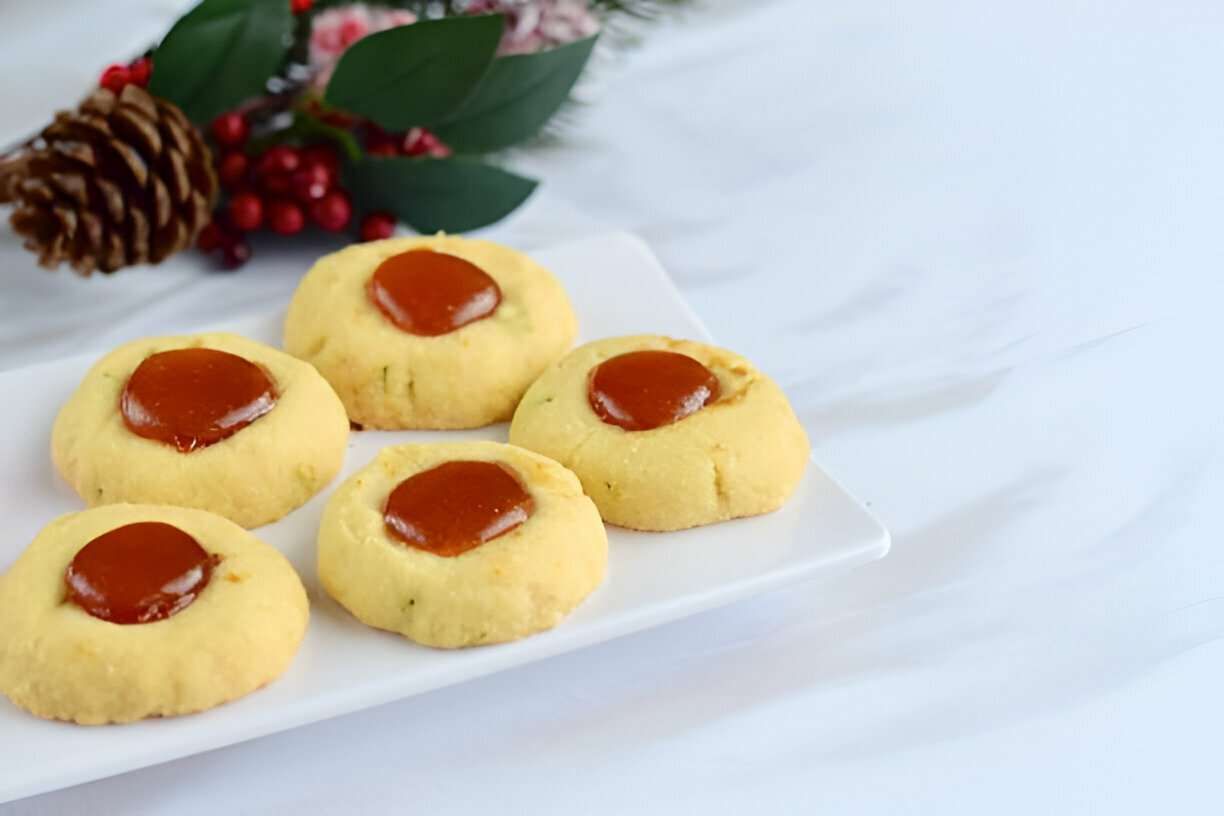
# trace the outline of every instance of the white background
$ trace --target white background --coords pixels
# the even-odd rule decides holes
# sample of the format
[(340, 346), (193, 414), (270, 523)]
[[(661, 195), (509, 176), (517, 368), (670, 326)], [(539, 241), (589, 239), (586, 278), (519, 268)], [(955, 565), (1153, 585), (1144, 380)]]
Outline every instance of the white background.
[[(1220, 377), (1224, 202), (1224, 11), (1210, 2), (776, 0), (713, 4), (650, 31), (640, 49), (600, 62), (561, 142), (512, 156), (513, 165), (545, 182), (526, 207), (483, 235), (526, 250), (613, 228), (632, 230), (649, 243), (717, 339), (776, 377), (791, 397), (821, 462), (890, 526), (894, 550), (885, 560), (833, 581), (803, 584), (620, 640), (351, 716), (4, 806), (0, 813), (624, 813), (1221, 813), (1224, 791), (1215, 781), (1224, 740), (1224, 551), (1217, 508), (1224, 488)], [(0, 368), (269, 309), (291, 293), (295, 274), (258, 263), (233, 276), (210, 274), (199, 260), (85, 280), (15, 262), (0, 270)], [(0, 10), (1, 145), (26, 135), (80, 95), (105, 64), (154, 42), (184, 3), (8, 0)]]

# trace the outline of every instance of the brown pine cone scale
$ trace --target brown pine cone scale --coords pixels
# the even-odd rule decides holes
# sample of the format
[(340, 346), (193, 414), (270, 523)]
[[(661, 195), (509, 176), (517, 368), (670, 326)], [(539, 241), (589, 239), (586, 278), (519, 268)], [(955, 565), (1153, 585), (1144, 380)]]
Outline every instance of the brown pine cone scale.
[(189, 245), (209, 220), (217, 189), (208, 149), (202, 137), (176, 106), (130, 83), (117, 95), (102, 87), (95, 91), (74, 111), (60, 112), (30, 145), (0, 161), (0, 201), (14, 202), (10, 223), (45, 268), (54, 269), (63, 261), (84, 276), (96, 270), (110, 273), (126, 265), (158, 262)]

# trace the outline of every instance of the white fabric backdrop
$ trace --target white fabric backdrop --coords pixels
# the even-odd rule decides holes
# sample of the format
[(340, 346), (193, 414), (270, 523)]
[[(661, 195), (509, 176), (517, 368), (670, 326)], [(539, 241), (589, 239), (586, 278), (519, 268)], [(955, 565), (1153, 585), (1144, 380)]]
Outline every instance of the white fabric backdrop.
[[(894, 551), (883, 561), (836, 580), (801, 585), (579, 652), (350, 716), (8, 805), (0, 813), (222, 813), (489, 812), (1222, 813), (1224, 793), (1213, 781), (1224, 742), (1224, 555), (1219, 545), (1224, 391), (1218, 383), (1224, 202), (1223, 11), (1210, 1), (1165, 3), (774, 0), (707, 5), (650, 32), (642, 48), (601, 65), (563, 142), (513, 156), (514, 164), (546, 181), (528, 206), (485, 235), (526, 250), (611, 228), (633, 230), (650, 244), (715, 337), (774, 375), (791, 396), (822, 463), (891, 527)], [(284, 302), (300, 270), (257, 261), (234, 277), (209, 273), (192, 262), (89, 279), (40, 272), (0, 234), (0, 369), (152, 333), (188, 329)], [(140, 50), (166, 28), (184, 2), (9, 2), (0, 9), (0, 75), (6, 76), (0, 145), (33, 131), (56, 105), (73, 100), (110, 58)]]

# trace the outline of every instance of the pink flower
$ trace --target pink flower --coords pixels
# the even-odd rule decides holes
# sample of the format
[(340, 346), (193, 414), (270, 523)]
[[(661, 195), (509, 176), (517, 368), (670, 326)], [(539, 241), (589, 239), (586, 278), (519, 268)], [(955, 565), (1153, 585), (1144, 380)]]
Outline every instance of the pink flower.
[(391, 28), (416, 22), (418, 17), (410, 11), (359, 4), (333, 7), (320, 12), (313, 20), (309, 50), (309, 61), (317, 72), (312, 82), (322, 92), (336, 64), (346, 49), (367, 35)]
[(599, 19), (581, 2), (551, 2), (541, 4), (542, 15), (537, 30), (541, 37), (551, 45), (561, 44), (587, 38), (595, 34), (600, 28)]
[(527, 53), (589, 37), (599, 30), (600, 24), (597, 16), (589, 9), (585, 0), (474, 0), (468, 7), (468, 13), (503, 13), (507, 23), (497, 52), (503, 54)]
[(376, 11), (376, 22), (377, 30), (382, 30), (389, 28), (410, 24), (416, 22), (418, 18), (413, 12), (401, 9), (380, 9)]
[(315, 65), (323, 65), (335, 62), (348, 47), (371, 31), (371, 22), (369, 10), (363, 6), (344, 6), (324, 10), (315, 17), (312, 28), (309, 51), (310, 62)]

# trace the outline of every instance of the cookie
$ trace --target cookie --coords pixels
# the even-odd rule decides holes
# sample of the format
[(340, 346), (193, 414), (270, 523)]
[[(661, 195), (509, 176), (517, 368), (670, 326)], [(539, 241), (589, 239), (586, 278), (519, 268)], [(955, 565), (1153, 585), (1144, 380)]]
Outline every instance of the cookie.
[(318, 574), (323, 587), (361, 622), (433, 647), (452, 648), (512, 641), (553, 627), (598, 586), (605, 574), (607, 535), (595, 508), (572, 473), (547, 458), (502, 443), (470, 442), (400, 445), (383, 449), (371, 464), (354, 474), (336, 491), (325, 508), (318, 535)]
[(308, 618), (307, 598), (300, 579), (284, 556), (234, 523), (205, 511), (167, 506), (116, 504), (66, 515), (45, 526), (0, 581), (0, 692), (39, 717), (95, 724), (192, 713), (234, 700), (273, 681), (287, 669), (304, 635)]
[(509, 442), (551, 457), (574, 471), (608, 523), (640, 530), (661, 531), (681, 529), (770, 512), (784, 504), (798, 483), (810, 454), (807, 438), (784, 394), (774, 382), (737, 354), (704, 344), (658, 336), (633, 336), (604, 339), (577, 348), (542, 375), (526, 393), (511, 422)]
[(327, 383), (310, 365), (255, 341), (225, 332), (156, 337), (133, 341), (107, 354), (89, 371), (58, 414), (52, 430), (51, 450), (56, 469), (90, 506), (122, 502), (181, 505), (215, 512), (249, 528), (275, 521), (310, 499), (337, 475), (346, 453), (349, 425), (342, 405)]
[(520, 397), (537, 375), (569, 349), (576, 335), (577, 320), (562, 285), (549, 272), (522, 253), (488, 241), (441, 235), (387, 239), (355, 245), (321, 258), (301, 281), (287, 312), (284, 341), (286, 351), (313, 364), (337, 391), (353, 422), (367, 429), (458, 429), (479, 427), (509, 419)]

